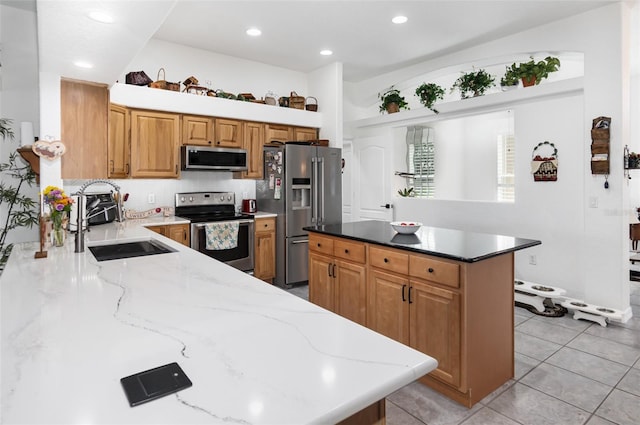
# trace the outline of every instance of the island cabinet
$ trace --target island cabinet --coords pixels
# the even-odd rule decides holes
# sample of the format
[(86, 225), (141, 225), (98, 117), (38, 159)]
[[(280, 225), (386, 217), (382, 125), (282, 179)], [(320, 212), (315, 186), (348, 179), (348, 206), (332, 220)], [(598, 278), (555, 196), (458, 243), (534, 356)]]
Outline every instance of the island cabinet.
[(204, 116), (182, 115), (182, 136), (181, 141), (183, 145), (210, 146), (213, 146), (214, 130), (214, 119), (211, 117)]
[(175, 224), (161, 225), (147, 226), (147, 229), (151, 230), (157, 233), (167, 237), (188, 247), (190, 247), (190, 226), (187, 222), (182, 224)]
[(276, 241), (276, 217), (256, 217), (255, 222), (255, 245), (254, 276), (259, 279), (272, 283), (273, 278), (275, 278), (276, 258), (275, 259)]
[(109, 133), (107, 150), (108, 162), (108, 168), (107, 172), (108, 178), (128, 178), (130, 171), (130, 121), (129, 110), (125, 107), (111, 103), (109, 113)]
[(243, 122), (239, 120), (216, 118), (214, 123), (215, 135), (215, 147), (241, 148), (243, 144), (243, 140), (242, 136), (243, 132)]
[(180, 114), (140, 110), (131, 110), (131, 177), (146, 178), (162, 177), (167, 178), (177, 178), (179, 173)]
[[(309, 300), (336, 313), (363, 324), (375, 331), (407, 345), (436, 359), (439, 363), (435, 370), (419, 379), (421, 382), (469, 408), (514, 376), (514, 325), (513, 310), (514, 302), (513, 283), (514, 277), (513, 252), (505, 252), (464, 261), (427, 254), (412, 249), (335, 236), (327, 233), (311, 231), (309, 239)], [(371, 230), (376, 224), (356, 224), (352, 227), (357, 230), (359, 226)]]
[(309, 239), (309, 300), (314, 303), (362, 325), (366, 325), (366, 248), (364, 243), (310, 234)]

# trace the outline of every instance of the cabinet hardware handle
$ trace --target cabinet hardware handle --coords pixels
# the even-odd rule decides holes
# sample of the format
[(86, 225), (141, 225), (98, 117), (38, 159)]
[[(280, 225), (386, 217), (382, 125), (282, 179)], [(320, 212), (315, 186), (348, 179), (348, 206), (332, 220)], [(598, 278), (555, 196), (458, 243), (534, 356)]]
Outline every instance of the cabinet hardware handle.
[(125, 164), (125, 174), (128, 175), (130, 171), (129, 168), (129, 164), (127, 164), (129, 163)]
[(330, 263), (328, 263), (328, 276), (331, 277), (332, 277), (331, 272), (331, 268), (332, 264)]
[(384, 262), (387, 263), (390, 261), (386, 258), (384, 258)]
[(111, 160), (109, 161), (111, 165), (111, 171), (113, 174), (114, 170), (114, 160)]
[(317, 247), (321, 247), (321, 244), (319, 243), (317, 243)]
[(337, 277), (335, 272), (336, 266), (335, 262), (333, 265), (332, 263), (332, 274), (333, 278), (336, 278)]
[(183, 240), (186, 241), (187, 239), (187, 235), (186, 230), (183, 230)]
[(267, 226), (268, 228), (268, 224), (264, 224), (265, 229)]
[(405, 294), (406, 288), (407, 285), (405, 284), (406, 285), (402, 285), (402, 301), (405, 302), (406, 300)]
[(212, 142), (210, 141), (208, 141), (208, 144), (212, 144)]
[(409, 286), (408, 293), (408, 300), (409, 304), (413, 303), (411, 296), (412, 292), (412, 286)]
[(347, 249), (345, 249), (345, 253), (348, 254), (349, 252), (349, 250)]
[(175, 168), (175, 172), (177, 175), (178, 171), (178, 166), (176, 163)]
[(435, 272), (434, 271), (434, 269), (430, 267), (429, 269), (428, 267), (428, 272), (431, 273)]

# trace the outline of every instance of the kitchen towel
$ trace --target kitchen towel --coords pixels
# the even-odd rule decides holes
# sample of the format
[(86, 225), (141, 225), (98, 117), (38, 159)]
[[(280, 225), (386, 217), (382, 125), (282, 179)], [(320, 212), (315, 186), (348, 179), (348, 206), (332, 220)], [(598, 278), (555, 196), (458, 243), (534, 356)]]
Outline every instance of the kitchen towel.
[(206, 244), (206, 250), (222, 250), (235, 248), (237, 247), (239, 222), (222, 222), (218, 223), (213, 223), (205, 224)]

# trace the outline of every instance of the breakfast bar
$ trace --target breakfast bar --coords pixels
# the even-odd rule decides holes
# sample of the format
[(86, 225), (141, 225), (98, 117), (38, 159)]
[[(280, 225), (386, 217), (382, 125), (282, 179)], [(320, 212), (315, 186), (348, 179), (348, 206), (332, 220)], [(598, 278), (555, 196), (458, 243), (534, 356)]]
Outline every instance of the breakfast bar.
[(433, 357), (439, 362), (437, 368), (419, 381), (470, 408), (514, 376), (514, 251), (541, 244), (537, 240), (432, 227), (421, 227), (413, 234), (398, 234), (388, 221), (366, 221), (308, 227), (309, 234), (309, 300), (319, 305)]
[[(384, 420), (384, 397), (435, 369), (437, 363), (432, 357), (392, 340), (143, 227), (178, 222), (176, 217), (110, 223), (95, 227), (85, 234), (87, 250), (75, 254), (72, 237), (61, 247), (50, 247), (46, 259), (33, 259), (38, 243), (16, 244), (0, 280), (2, 384), (0, 422), (5, 423), (61, 424), (80, 423), (110, 424), (205, 423), (282, 424), (377, 423)], [(125, 377), (176, 361), (194, 385), (176, 393), (130, 408), (119, 379)], [(93, 246), (153, 239), (171, 248), (173, 252), (98, 262), (89, 248)]]

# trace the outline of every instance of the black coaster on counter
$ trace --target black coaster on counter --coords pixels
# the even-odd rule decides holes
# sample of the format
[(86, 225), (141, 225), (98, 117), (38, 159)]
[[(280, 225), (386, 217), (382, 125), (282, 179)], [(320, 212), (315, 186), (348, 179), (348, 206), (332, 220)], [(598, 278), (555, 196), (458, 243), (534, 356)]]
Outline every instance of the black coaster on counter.
[(123, 378), (120, 380), (128, 400), (131, 407), (168, 395), (192, 386), (192, 382), (176, 362), (148, 370)]

